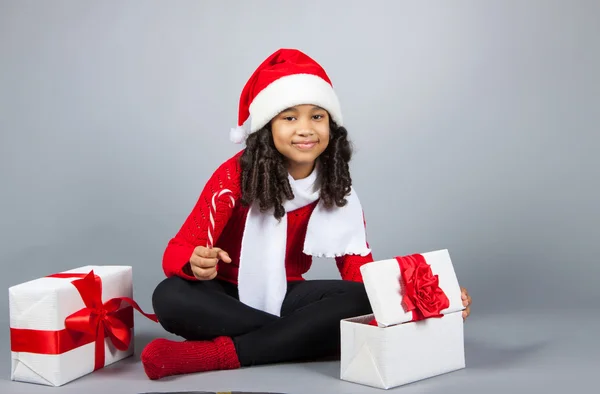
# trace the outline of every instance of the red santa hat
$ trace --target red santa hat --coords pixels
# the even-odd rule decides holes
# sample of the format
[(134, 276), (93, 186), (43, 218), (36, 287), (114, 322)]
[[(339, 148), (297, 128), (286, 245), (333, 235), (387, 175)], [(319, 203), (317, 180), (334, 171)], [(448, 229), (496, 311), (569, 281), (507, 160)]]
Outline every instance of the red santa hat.
[(272, 118), (285, 109), (296, 105), (307, 104), (317, 105), (328, 111), (333, 121), (339, 126), (343, 125), (341, 107), (331, 81), (324, 69), (314, 60), (297, 49), (279, 49), (264, 60), (251, 76), (244, 87), (240, 97), (239, 106), (238, 123), (237, 127), (231, 129), (230, 138), (235, 143), (242, 143), (248, 135), (264, 127)]

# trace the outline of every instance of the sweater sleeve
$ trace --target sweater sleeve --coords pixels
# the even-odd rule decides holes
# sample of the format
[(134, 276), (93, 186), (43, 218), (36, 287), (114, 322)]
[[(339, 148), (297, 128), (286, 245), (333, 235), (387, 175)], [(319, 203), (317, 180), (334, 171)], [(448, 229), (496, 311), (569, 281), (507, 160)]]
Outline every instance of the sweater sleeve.
[[(349, 254), (335, 258), (336, 264), (343, 280), (359, 282), (363, 281), (361, 272), (360, 271), (360, 267), (365, 264), (374, 261), (372, 254), (372, 252), (364, 256), (358, 255), (351, 255)], [(366, 230), (366, 220), (365, 223), (365, 232)], [(368, 249), (369, 247), (368, 241), (367, 245)]]
[(357, 255), (346, 255), (339, 257), (335, 258), (337, 266), (343, 280), (359, 282), (363, 282), (362, 276), (360, 271), (360, 267), (365, 264), (374, 261), (371, 253), (365, 256)]
[[(210, 210), (213, 194), (223, 189), (231, 189), (236, 206), (241, 198), (240, 175), (240, 168), (238, 162), (239, 153), (221, 165), (212, 175), (204, 187), (197, 201), (181, 227), (174, 237), (169, 240), (163, 255), (163, 271), (167, 277), (176, 275), (191, 280), (196, 280), (189, 269), (189, 260), (196, 246), (206, 246), (208, 241), (208, 231), (210, 223)], [(217, 247), (219, 237), (233, 212), (229, 198), (216, 199), (216, 209), (214, 215), (214, 222), (213, 243)]]

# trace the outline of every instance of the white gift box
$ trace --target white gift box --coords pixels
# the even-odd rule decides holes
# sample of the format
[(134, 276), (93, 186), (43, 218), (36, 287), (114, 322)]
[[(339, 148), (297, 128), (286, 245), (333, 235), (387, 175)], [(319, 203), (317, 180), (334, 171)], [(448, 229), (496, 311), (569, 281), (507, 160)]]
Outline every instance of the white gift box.
[[(441, 317), (416, 318), (403, 301), (407, 292), (405, 280), (402, 276), (399, 262), (396, 258), (369, 263), (362, 266), (361, 271), (366, 289), (374, 314), (341, 320), (341, 357), (340, 376), (342, 380), (384, 389), (388, 389), (465, 368), (464, 341), (461, 290), (448, 251), (446, 249), (416, 255), (429, 266), (432, 274), (438, 276), (439, 286), (448, 301), (447, 307), (440, 310)], [(373, 319), (378, 323), (372, 326)]]
[[(60, 386), (132, 355), (134, 351), (133, 308), (118, 297), (133, 298), (132, 271), (131, 266), (85, 266), (71, 270), (19, 284), (9, 288), (9, 300), (12, 362), (11, 380), (53, 386)], [(129, 341), (112, 341), (112, 334), (122, 338), (129, 336)], [(105, 311), (112, 306), (113, 311)], [(102, 305), (111, 299), (108, 305)]]

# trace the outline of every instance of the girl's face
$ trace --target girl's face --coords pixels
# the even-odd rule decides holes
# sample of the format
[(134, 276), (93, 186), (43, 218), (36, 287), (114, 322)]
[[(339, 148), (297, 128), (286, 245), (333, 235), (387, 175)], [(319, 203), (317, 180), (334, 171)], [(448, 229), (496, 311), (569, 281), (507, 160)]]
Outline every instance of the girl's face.
[(329, 116), (327, 111), (317, 106), (311, 105), (298, 105), (285, 110), (274, 117), (271, 123), (272, 135), (276, 149), (285, 157), (289, 173), (295, 179), (300, 179), (309, 175), (312, 171), (316, 158), (327, 148), (330, 139)]

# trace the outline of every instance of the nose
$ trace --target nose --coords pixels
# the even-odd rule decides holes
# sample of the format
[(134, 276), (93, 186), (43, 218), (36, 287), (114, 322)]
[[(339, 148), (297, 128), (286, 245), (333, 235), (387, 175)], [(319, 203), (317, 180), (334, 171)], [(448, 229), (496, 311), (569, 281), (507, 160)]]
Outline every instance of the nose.
[(313, 131), (311, 122), (306, 120), (302, 120), (304, 121), (298, 122), (297, 126), (298, 126), (296, 131), (298, 135), (304, 136), (308, 136), (314, 134), (314, 131)]
[(296, 132), (300, 135), (304, 136), (308, 135), (312, 135), (314, 132), (312, 129), (312, 120), (310, 116), (300, 116), (299, 115), (298, 120), (296, 123), (297, 127)]
[(309, 128), (299, 128), (297, 131), (296, 130), (297, 134), (304, 137), (307, 136), (313, 135), (315, 133)]

